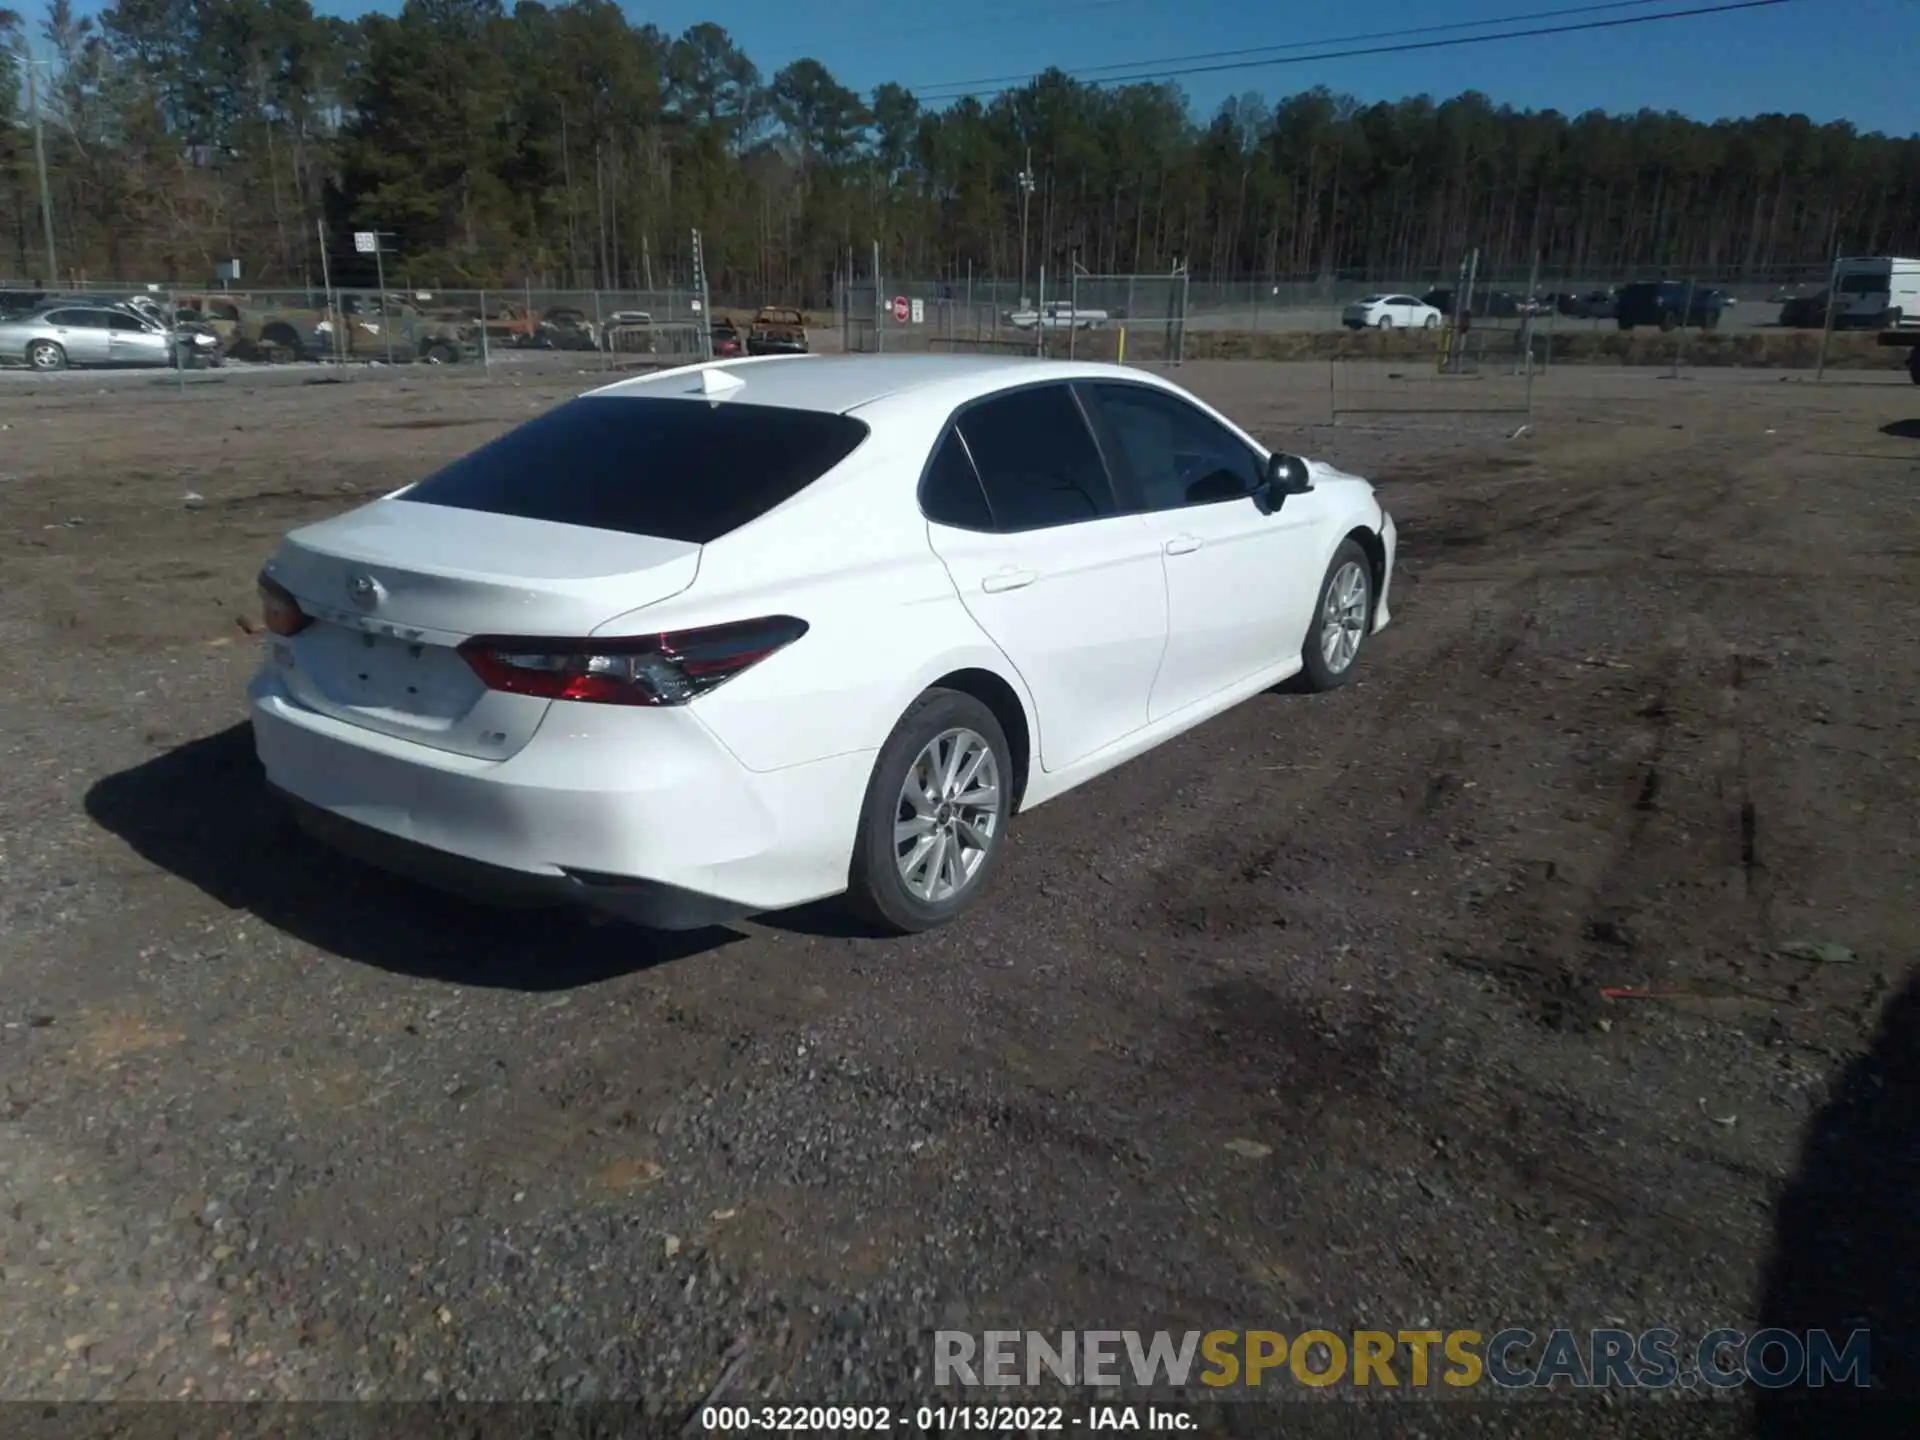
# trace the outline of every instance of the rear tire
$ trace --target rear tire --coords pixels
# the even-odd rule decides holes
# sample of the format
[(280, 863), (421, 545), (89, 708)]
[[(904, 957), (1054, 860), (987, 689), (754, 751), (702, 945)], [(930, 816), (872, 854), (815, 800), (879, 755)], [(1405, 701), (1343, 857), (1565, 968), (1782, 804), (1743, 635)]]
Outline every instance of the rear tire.
[(1005, 733), (990, 709), (970, 694), (934, 688), (921, 695), (901, 718), (878, 755), (862, 807), (844, 902), (847, 908), (886, 934), (919, 933), (945, 923), (975, 902), (988, 886), (1000, 860), (1012, 807), (1013, 764)]
[(436, 341), (428, 344), (421, 350), (421, 359), (424, 363), (432, 365), (452, 364), (457, 362), (458, 356), (454, 349), (445, 342)]
[(1903, 319), (1903, 311), (1895, 306), (1884, 313), (1882, 323), (1884, 328), (1891, 329), (1898, 329)]
[(1369, 560), (1359, 544), (1349, 538), (1337, 549), (1323, 580), (1302, 646), (1302, 678), (1304, 688), (1313, 693), (1322, 693), (1342, 687), (1352, 676), (1370, 633), (1374, 610), (1374, 578)]
[(1662, 312), (1659, 322), (1659, 328), (1664, 333), (1668, 333), (1678, 328), (1679, 320), (1675, 313), (1671, 311)]
[(1911, 379), (1916, 385), (1920, 385), (1920, 346), (1916, 346), (1910, 352), (1910, 356), (1907, 368)]
[(64, 348), (54, 341), (38, 340), (31, 343), (26, 349), (26, 361), (30, 368), (43, 373), (68, 369), (69, 361)]

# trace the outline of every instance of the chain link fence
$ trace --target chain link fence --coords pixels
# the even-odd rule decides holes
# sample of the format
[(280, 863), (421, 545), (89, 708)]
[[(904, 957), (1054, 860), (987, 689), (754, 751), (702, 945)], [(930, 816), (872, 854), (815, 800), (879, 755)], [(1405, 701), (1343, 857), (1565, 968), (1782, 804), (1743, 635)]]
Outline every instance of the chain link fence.
[(1485, 424), (1514, 429), (1532, 422), (1536, 374), (1541, 373), (1537, 353), (1515, 332), (1437, 327), (1394, 338), (1404, 341), (1399, 354), (1358, 353), (1337, 357), (1328, 362), (1328, 416), (1334, 425), (1376, 427), (1409, 424), (1469, 428)]
[[(1732, 365), (1825, 371), (1900, 368), (1910, 356), (1852, 328), (1857, 317), (1828, 303), (1829, 275), (1820, 269), (1684, 273), (1541, 267), (1525, 275), (1480, 269), (1466, 301), (1462, 272), (1202, 281), (1183, 273), (1095, 275), (1074, 266), (1062, 271), (1037, 266), (1025, 281), (959, 273), (943, 278), (840, 277), (832, 310), (803, 312), (806, 347), (814, 351), (1030, 354), (1147, 363), (1234, 358), (1404, 364), (1424, 352), (1421, 340), (1354, 315), (1357, 302), (1386, 297), (1412, 306), (1392, 329), (1457, 328), (1462, 307), (1483, 373), (1524, 354), (1538, 376), (1560, 365), (1588, 363), (1683, 367)], [(157, 320), (214, 333), (214, 354), (189, 353), (236, 364), (409, 365), (610, 369), (672, 364), (754, 350), (754, 304), (702, 303), (692, 289), (568, 290), (522, 287), (479, 290), (166, 286), (95, 281), (66, 296), (143, 305)], [(0, 308), (18, 308), (38, 291), (0, 285)], [(26, 365), (26, 347), (0, 346), (0, 365)], [(879, 261), (855, 257), (860, 269), (879, 270)]]
[(1038, 270), (1025, 293), (1017, 282), (911, 279), (842, 281), (836, 292), (843, 348), (849, 353), (981, 353), (1179, 364), (1184, 354), (1187, 278), (1185, 274), (1093, 275), (1076, 267), (1063, 277)]

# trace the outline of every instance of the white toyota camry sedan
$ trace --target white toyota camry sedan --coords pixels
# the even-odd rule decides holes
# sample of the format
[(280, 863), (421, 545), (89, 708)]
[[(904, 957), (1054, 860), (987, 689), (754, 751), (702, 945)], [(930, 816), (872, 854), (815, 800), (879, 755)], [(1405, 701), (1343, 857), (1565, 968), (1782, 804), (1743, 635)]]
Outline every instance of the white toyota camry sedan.
[(319, 837), (392, 870), (496, 902), (585, 902), (654, 928), (685, 929), (841, 894), (875, 925), (898, 934), (942, 924), (987, 890), (1013, 818), (1291, 676), (1324, 691), (1349, 679), (1370, 636), (1386, 624), (1396, 531), (1366, 480), (1265, 448), (1188, 392), (1152, 374), (1100, 364), (963, 357), (774, 358), (715, 362), (623, 380), (556, 407), (412, 486), (288, 536), (259, 577), (270, 648), (248, 698), (266, 778)]

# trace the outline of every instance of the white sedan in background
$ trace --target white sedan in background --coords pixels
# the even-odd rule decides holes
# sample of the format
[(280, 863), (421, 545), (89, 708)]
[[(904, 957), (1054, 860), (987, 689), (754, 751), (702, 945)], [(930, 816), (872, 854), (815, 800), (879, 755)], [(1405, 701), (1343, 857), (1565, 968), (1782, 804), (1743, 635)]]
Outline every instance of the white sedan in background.
[(1365, 480), (1265, 448), (1171, 382), (1116, 366), (973, 357), (768, 358), (695, 365), (608, 385), (532, 420), (411, 487), (288, 536), (259, 578), (270, 649), (248, 695), (266, 778), (315, 834), (376, 863), (489, 900), (586, 903), (653, 927), (685, 929), (841, 894), (881, 929), (903, 934), (941, 924), (981, 896), (1001, 856), (1009, 820), (1298, 673), (1314, 691), (1345, 683), (1370, 635), (1386, 624), (1397, 531)]
[(1348, 304), (1343, 311), (1343, 324), (1351, 329), (1375, 328), (1380, 329), (1402, 328), (1437, 329), (1444, 323), (1444, 316), (1439, 309), (1411, 296), (1400, 294), (1380, 294), (1366, 297)]

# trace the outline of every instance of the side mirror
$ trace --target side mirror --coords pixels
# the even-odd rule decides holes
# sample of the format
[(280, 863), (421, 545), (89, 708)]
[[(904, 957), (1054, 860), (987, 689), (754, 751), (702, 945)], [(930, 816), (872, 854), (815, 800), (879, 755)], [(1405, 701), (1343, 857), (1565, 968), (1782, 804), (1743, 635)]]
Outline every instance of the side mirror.
[(1305, 461), (1296, 456), (1277, 452), (1270, 456), (1267, 466), (1265, 488), (1259, 498), (1262, 509), (1269, 514), (1278, 510), (1287, 496), (1307, 493), (1312, 490), (1311, 474)]

